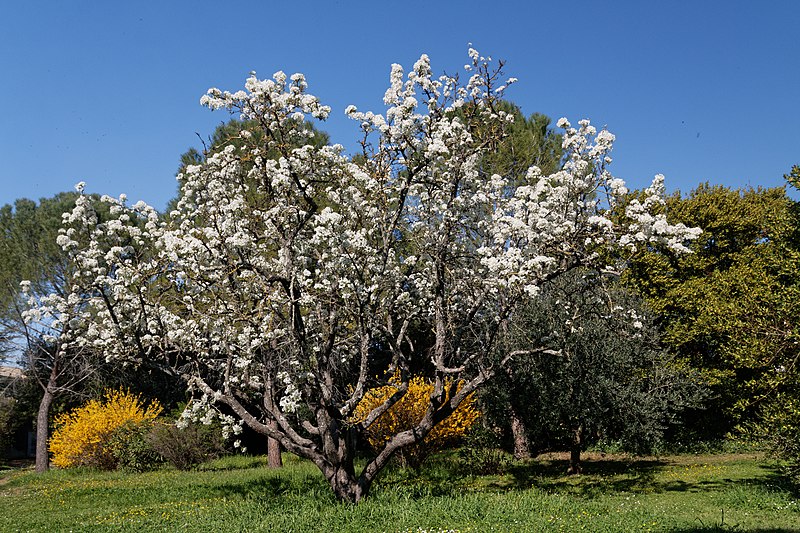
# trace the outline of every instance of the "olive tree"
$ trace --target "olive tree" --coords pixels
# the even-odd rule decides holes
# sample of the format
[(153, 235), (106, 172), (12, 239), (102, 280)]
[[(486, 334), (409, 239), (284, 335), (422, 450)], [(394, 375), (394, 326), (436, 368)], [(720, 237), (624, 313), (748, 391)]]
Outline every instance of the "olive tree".
[(622, 288), (618, 280), (589, 270), (578, 269), (546, 282), (539, 294), (522, 305), (515, 314), (507, 340), (512, 346), (537, 348), (510, 362), (484, 391), (483, 403), (490, 418), (513, 427), (515, 420), (508, 411), (507, 405), (527, 429), (523, 435), (513, 433), (515, 458), (529, 458), (529, 441), (539, 449), (564, 449), (570, 452), (569, 474), (581, 474), (581, 451), (601, 440), (617, 440), (627, 452), (647, 453), (662, 441), (665, 429), (678, 423), (683, 409), (699, 406), (705, 394), (697, 373), (661, 346), (658, 332), (640, 300)]
[[(59, 315), (82, 332), (63, 341), (102, 349), (108, 358), (163, 359), (183, 374), (197, 396), (184, 415), (207, 419), (216, 411), (236, 434), (243, 424), (280, 442), (284, 449), (315, 462), (340, 500), (355, 502), (366, 496), (375, 477), (398, 450), (419, 441), (518, 352), (493, 357), (513, 310), (548, 279), (579, 266), (603, 267), (601, 250), (610, 245), (631, 249), (655, 240), (682, 251), (696, 232), (650, 212), (663, 201), (663, 178), (658, 176), (646, 199), (626, 205), (624, 222), (605, 216), (627, 191), (607, 170), (614, 136), (582, 120), (577, 128), (562, 118), (564, 157), (557, 171), (549, 174), (531, 166), (523, 186), (482, 170), (482, 157), (500, 141), (511, 116), (496, 105), (513, 78), (503, 79), (502, 68), (471, 49), (466, 76), (433, 76), (428, 57), (423, 55), (406, 75), (400, 65), (392, 65), (383, 114), (348, 108), (344, 111), (362, 127), (361, 152), (348, 157), (340, 145), (313, 146), (305, 120), (326, 118), (331, 110), (308, 92), (304, 75), (279, 72), (270, 79), (247, 78), (245, 89), (232, 93), (211, 88), (200, 102), (212, 109), (227, 109), (258, 123), (264, 134), (209, 155), (200, 165), (189, 165), (179, 177), (182, 193), (168, 220), (162, 220), (150, 205), (105, 197), (113, 219), (98, 225), (91, 199), (80, 196), (59, 240), (79, 267), (76, 287), (59, 308), (38, 309), (38, 315)], [(357, 473), (353, 460), (360, 436), (408, 390), (410, 363), (423, 359), (433, 368), (434, 385), (427, 410), (415, 427), (393, 434)], [(368, 388), (385, 383), (393, 376), (398, 391), (363, 417), (353, 415)], [(408, 333), (412, 328), (427, 331), (433, 342), (422, 350)], [(375, 368), (379, 354), (385, 368)]]

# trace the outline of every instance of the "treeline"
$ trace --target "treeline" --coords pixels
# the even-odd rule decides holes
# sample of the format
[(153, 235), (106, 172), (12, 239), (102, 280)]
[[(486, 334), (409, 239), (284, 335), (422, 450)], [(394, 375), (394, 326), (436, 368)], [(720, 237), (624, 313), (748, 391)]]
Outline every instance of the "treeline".
[[(688, 242), (689, 255), (654, 243), (627, 254), (610, 248), (597, 252), (607, 255), (607, 270), (576, 268), (549, 280), (517, 310), (502, 333), (507, 361), (476, 399), (483, 417), (472, 429), (490, 436), (483, 446), (502, 446), (521, 460), (547, 450), (570, 450), (572, 472), (580, 473), (580, 453), (588, 447), (603, 443), (641, 454), (666, 447), (681, 448), (728, 438), (766, 440), (797, 465), (800, 436), (800, 395), (798, 365), (800, 306), (800, 205), (787, 194), (786, 187), (738, 190), (705, 183), (686, 194), (676, 192), (655, 209), (671, 224), (702, 228), (699, 238)], [(0, 209), (0, 349), (7, 360), (22, 367), (25, 379), (6, 378), (0, 387), (0, 447), (7, 450), (15, 430), (30, 421), (38, 429), (37, 469), (46, 469), (48, 433), (55, 415), (119, 387), (161, 402), (168, 412), (181, 408), (190, 398), (178, 373), (145, 358), (122, 365), (88, 349), (64, 348), (47, 331), (30, 326), (31, 302), (70, 293), (73, 267), (63, 245), (62, 215), (68, 219), (79, 193), (62, 193), (37, 202), (21, 199)], [(524, 116), (515, 105), (503, 101), (498, 108), (514, 117), (503, 137), (480, 161), (483, 175), (501, 174), (513, 188), (529, 182), (528, 168), (535, 165), (548, 175), (565, 163), (562, 139), (544, 115)], [(253, 121), (232, 121), (217, 128), (202, 153), (192, 149), (181, 157), (180, 173), (190, 165), (202, 165), (227, 146), (241, 147), (259, 141), (263, 126)], [(424, 354), (434, 350), (435, 337), (421, 323), (408, 326), (409, 346)], [(324, 147), (329, 137), (308, 124), (305, 137), (285, 141)], [(373, 373), (386, 368), (393, 357), (390, 348), (376, 343)], [(423, 358), (408, 369), (415, 375), (433, 375), (433, 368)], [(800, 175), (797, 166), (786, 176), (787, 186), (796, 187)], [(96, 212), (100, 224), (115, 219), (107, 207)], [(645, 201), (645, 191), (629, 191), (629, 201)], [(180, 194), (159, 220), (168, 220)], [(243, 165), (264, 164), (242, 156)], [(269, 153), (274, 160), (281, 158), (280, 150)]]

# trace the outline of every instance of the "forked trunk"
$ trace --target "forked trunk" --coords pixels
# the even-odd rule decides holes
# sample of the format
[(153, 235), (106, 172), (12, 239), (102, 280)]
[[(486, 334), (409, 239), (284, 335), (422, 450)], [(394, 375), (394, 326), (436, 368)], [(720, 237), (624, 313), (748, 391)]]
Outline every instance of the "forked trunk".
[(568, 470), (568, 474), (573, 475), (578, 475), (582, 473), (582, 468), (580, 458), (583, 443), (582, 440), (583, 428), (581, 424), (573, 431), (573, 435), (570, 452), (570, 466)]
[(49, 429), (49, 411), (53, 401), (53, 395), (49, 387), (45, 389), (43, 397), (40, 404), (37, 416), (36, 445), (35, 470), (38, 474), (49, 470), (49, 455), (48, 451)]
[(340, 467), (336, 468), (333, 467), (325, 471), (325, 476), (329, 483), (337, 499), (342, 502), (353, 503), (357, 503), (367, 496), (371, 482), (364, 479), (357, 479), (353, 472), (349, 472), (345, 469)]

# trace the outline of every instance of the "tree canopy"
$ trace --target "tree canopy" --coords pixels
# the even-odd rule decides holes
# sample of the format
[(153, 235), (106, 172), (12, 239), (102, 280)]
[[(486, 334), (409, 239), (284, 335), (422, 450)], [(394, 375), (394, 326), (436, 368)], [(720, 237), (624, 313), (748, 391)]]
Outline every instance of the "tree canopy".
[(703, 370), (717, 395), (710, 405), (710, 418), (698, 417), (699, 437), (718, 438), (741, 424), (752, 422), (781, 389), (795, 378), (798, 357), (796, 325), (800, 316), (800, 292), (797, 207), (782, 188), (737, 190), (703, 184), (683, 198), (678, 192), (667, 200), (669, 220), (703, 228), (702, 234), (691, 244), (692, 254), (677, 256), (656, 248), (636, 256), (625, 274), (626, 281), (641, 291), (656, 314), (664, 331), (664, 342), (694, 366)]
[(649, 452), (663, 441), (664, 430), (679, 421), (678, 414), (685, 408), (698, 406), (703, 393), (695, 371), (664, 350), (660, 343), (660, 336), (640, 300), (609, 277), (587, 270), (576, 270), (555, 278), (543, 286), (541, 293), (521, 306), (513, 322), (508, 340), (518, 349), (536, 347), (511, 361), (487, 391), (491, 418), (505, 423), (504, 403), (509, 404), (514, 417), (511, 421), (526, 429), (524, 435), (514, 435), (516, 447), (520, 438), (530, 439), (537, 450), (563, 449), (571, 451), (570, 473), (581, 473), (580, 454), (588, 446), (600, 441), (620, 443), (624, 449), (636, 453)]

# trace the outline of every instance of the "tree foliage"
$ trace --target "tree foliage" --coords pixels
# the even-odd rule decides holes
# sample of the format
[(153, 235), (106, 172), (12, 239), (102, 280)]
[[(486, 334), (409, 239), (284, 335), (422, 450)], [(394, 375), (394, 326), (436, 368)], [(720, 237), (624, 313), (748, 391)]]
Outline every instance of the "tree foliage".
[(523, 353), (514, 359), (486, 392), (487, 404), (497, 409), (498, 400), (505, 400), (527, 430), (527, 436), (538, 450), (565, 449), (571, 452), (571, 473), (580, 473), (580, 452), (600, 440), (620, 442), (625, 450), (640, 453), (651, 451), (662, 439), (665, 428), (678, 421), (677, 414), (687, 407), (698, 405), (702, 392), (691, 369), (666, 353), (659, 343), (659, 336), (637, 299), (621, 289), (617, 283), (590, 271), (574, 271), (554, 279), (545, 286), (539, 296), (528, 301), (519, 311), (511, 325), (510, 342)]
[(800, 291), (797, 208), (783, 188), (735, 190), (706, 184), (699, 187), (684, 198), (677, 194), (667, 201), (669, 221), (701, 226), (704, 231), (691, 246), (694, 253), (680, 257), (658, 248), (636, 256), (625, 274), (626, 281), (642, 293), (664, 328), (666, 344), (706, 374), (707, 381), (713, 386), (716, 399), (711, 401), (708, 418), (698, 417), (700, 437), (719, 437), (740, 424), (757, 420), (763, 408), (797, 371), (798, 335), (795, 326), (800, 318)]
[(524, 184), (528, 169), (535, 165), (543, 174), (548, 175), (558, 171), (563, 153), (562, 136), (551, 128), (551, 119), (545, 115), (536, 113), (526, 117), (518, 106), (508, 101), (502, 101), (497, 104), (497, 109), (509, 114), (514, 119), (509, 125), (505, 125), (505, 130), (494, 149), (485, 154), (482, 164), (488, 174), (500, 174), (516, 185)]
[[(428, 57), (423, 55), (408, 74), (393, 64), (384, 115), (348, 107), (346, 113), (361, 124), (363, 153), (347, 158), (339, 145), (314, 146), (305, 119), (326, 117), (331, 110), (307, 92), (305, 77), (277, 72), (270, 81), (249, 77), (244, 90), (233, 93), (210, 89), (202, 104), (239, 113), (244, 120), (256, 120), (264, 134), (263, 144), (242, 130), (242, 145), (230, 144), (182, 173), (180, 198), (168, 222), (147, 204), (105, 198), (113, 219), (98, 225), (91, 199), (81, 196), (69, 217), (62, 245), (79, 268), (75, 292), (37, 307), (35, 315), (81, 325), (81, 333), (60, 338), (69, 345), (99, 347), (111, 358), (163, 359), (184, 375), (199, 397), (186, 416), (223, 406), (237, 418), (222, 417), (229, 424), (245, 424), (317, 464), (339, 499), (356, 502), (365, 496), (376, 475), (399, 450), (419, 442), (497, 371), (496, 351), (515, 307), (547, 280), (579, 266), (603, 267), (600, 251), (611, 244), (631, 251), (648, 243), (661, 243), (680, 251), (697, 233), (652, 211), (663, 202), (663, 179), (658, 176), (646, 199), (626, 204), (624, 220), (609, 219), (606, 211), (624, 197), (624, 186), (607, 169), (614, 136), (582, 120), (576, 128), (562, 118), (564, 159), (556, 172), (544, 175), (538, 167), (527, 169), (525, 186), (498, 174), (488, 175), (481, 163), (491, 147), (497, 146), (513, 117), (497, 107), (507, 85), (515, 82), (472, 49), (467, 79), (433, 75)], [(413, 428), (398, 432), (356, 473), (354, 462), (357, 443), (375, 422), (408, 392), (412, 362), (430, 361), (433, 387), (424, 416)], [(397, 392), (354, 425), (350, 418), (368, 390), (387, 383), (373, 377), (375, 354), (389, 352), (384, 376), (400, 375)], [(432, 338), (430, 349), (418, 350), (408, 333), (413, 324)]]

